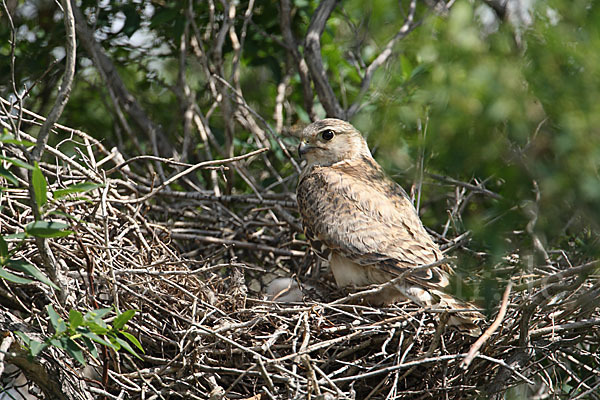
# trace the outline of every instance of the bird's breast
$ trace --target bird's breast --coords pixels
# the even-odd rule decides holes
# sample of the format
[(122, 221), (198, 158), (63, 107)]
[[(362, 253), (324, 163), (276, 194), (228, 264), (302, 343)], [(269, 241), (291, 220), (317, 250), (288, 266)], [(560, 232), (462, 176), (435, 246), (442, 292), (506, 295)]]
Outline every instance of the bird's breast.
[(330, 266), (338, 287), (357, 286), (365, 286), (374, 283), (369, 280), (366, 268), (337, 253), (332, 253), (330, 260)]

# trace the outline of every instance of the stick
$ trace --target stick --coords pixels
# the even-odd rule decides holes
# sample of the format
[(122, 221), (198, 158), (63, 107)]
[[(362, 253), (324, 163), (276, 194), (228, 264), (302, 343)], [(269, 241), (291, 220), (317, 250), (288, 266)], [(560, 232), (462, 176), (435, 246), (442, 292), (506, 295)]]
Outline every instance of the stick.
[(194, 170), (208, 166), (224, 164), (233, 162), (248, 158), (255, 155), (259, 154), (268, 150), (267, 148), (262, 148), (252, 152), (242, 155), (220, 160), (212, 160), (201, 162), (190, 167), (168, 179), (159, 186), (147, 194), (139, 198), (126, 200), (112, 200), (115, 202), (129, 204), (133, 204), (142, 202), (153, 196), (158, 192), (176, 180), (194, 171)]
[(478, 354), (480, 349), (483, 345), (491, 336), (498, 328), (503, 320), (507, 310), (509, 302), (509, 297), (512, 287), (512, 281), (509, 282), (504, 292), (500, 309), (494, 321), (471, 347), (464, 360), (462, 361), (461, 366), (463, 369), (467, 369), (472, 361)]

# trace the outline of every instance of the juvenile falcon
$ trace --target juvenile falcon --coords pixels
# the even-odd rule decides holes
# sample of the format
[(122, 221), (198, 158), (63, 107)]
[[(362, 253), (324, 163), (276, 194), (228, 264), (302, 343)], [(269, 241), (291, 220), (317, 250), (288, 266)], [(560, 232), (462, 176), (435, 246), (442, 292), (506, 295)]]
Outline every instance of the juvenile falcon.
[[(297, 200), (305, 233), (316, 253), (322, 258), (328, 260), (338, 287), (381, 284), (404, 274), (400, 281), (365, 300), (372, 304), (389, 304), (401, 299), (408, 299), (423, 307), (450, 309), (468, 309), (472, 307), (445, 293), (444, 289), (449, 283), (448, 276), (453, 271), (447, 263), (427, 269), (411, 271), (417, 267), (433, 263), (443, 258), (442, 253), (424, 228), (412, 203), (404, 190), (396, 183), (387, 177), (380, 166), (373, 158), (362, 134), (349, 123), (336, 119), (324, 119), (311, 124), (302, 131), (298, 153), (307, 163), (300, 176), (297, 189)], [(478, 330), (471, 318), (475, 313), (451, 313), (449, 323), (472, 333)]]

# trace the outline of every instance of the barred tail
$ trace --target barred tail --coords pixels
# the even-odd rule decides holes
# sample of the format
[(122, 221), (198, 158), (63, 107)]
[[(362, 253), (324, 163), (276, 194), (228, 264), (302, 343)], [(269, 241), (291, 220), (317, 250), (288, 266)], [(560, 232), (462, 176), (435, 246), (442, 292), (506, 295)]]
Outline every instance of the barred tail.
[(444, 309), (450, 311), (450, 315), (447, 324), (456, 327), (459, 331), (472, 336), (479, 336), (482, 330), (477, 326), (476, 321), (482, 320), (484, 317), (473, 304), (458, 299), (438, 289), (418, 287), (419, 286), (399, 286), (398, 288), (406, 297), (423, 307)]

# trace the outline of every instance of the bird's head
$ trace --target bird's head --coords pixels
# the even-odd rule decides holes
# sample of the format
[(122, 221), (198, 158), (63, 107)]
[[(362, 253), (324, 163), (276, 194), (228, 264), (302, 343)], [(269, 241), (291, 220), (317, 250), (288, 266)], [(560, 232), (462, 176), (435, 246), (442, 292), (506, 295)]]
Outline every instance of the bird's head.
[(300, 136), (301, 142), (298, 149), (300, 157), (306, 159), (309, 166), (313, 165), (322, 166), (328, 166), (340, 161), (349, 160), (364, 156), (371, 157), (371, 155), (367, 144), (361, 133), (350, 124), (344, 121), (337, 119), (329, 118), (314, 122), (306, 127), (302, 132)]

